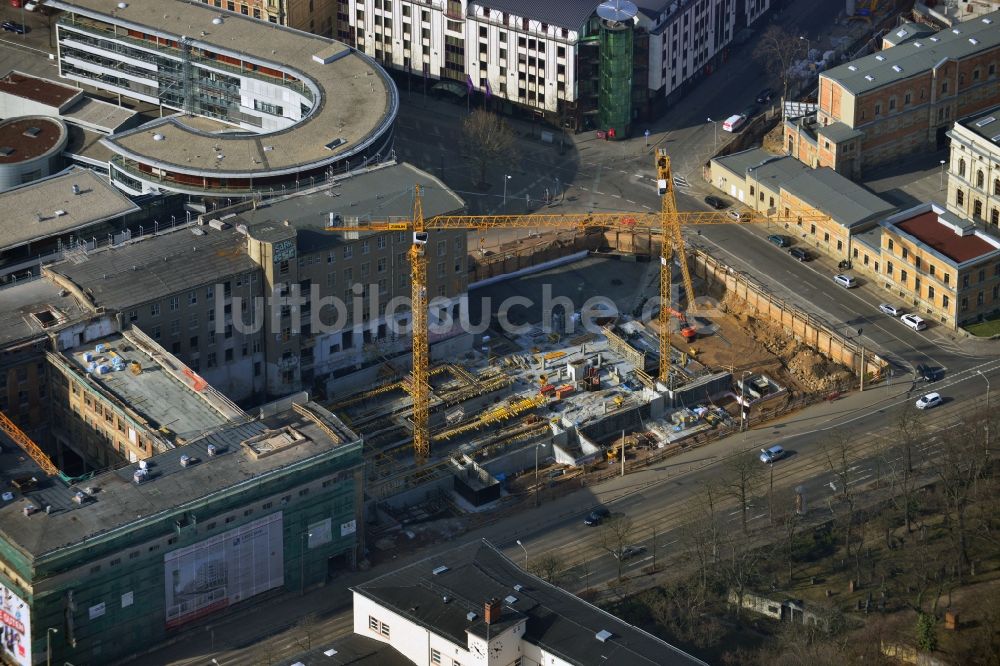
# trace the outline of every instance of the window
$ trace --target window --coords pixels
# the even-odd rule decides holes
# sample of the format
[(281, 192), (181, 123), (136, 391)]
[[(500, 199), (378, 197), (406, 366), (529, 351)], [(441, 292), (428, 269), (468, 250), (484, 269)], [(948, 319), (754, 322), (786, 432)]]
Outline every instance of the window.
[(983, 202), (980, 200), (975, 200), (973, 204), (973, 217), (979, 219), (983, 218)]
[(964, 205), (964, 193), (962, 189), (957, 189), (955, 195), (955, 199), (956, 205)]
[(984, 189), (984, 173), (981, 169), (977, 170), (976, 179), (976, 187), (980, 189)]
[(961, 178), (965, 176), (965, 161), (963, 157), (961, 160), (960, 158), (959, 165), (958, 174)]
[(440, 664), (442, 663), (441, 659), (441, 655), (440, 651), (432, 648), (430, 651), (430, 660), (432, 664)]
[(887, 247), (890, 252), (894, 249), (894, 242), (891, 238), (888, 241)]
[(970, 277), (968, 274), (962, 276), (962, 289), (967, 288), (969, 287)]
[(949, 296), (946, 294), (942, 296), (942, 306), (946, 308), (949, 306), (950, 300)]
[(963, 297), (960, 302), (960, 309), (965, 312), (968, 308), (968, 299), (967, 297)]
[(930, 299), (933, 303), (933, 300), (935, 296), (935, 289), (934, 287), (929, 285), (927, 294), (929, 301)]
[(378, 620), (371, 615), (369, 618), (369, 629), (375, 632), (379, 632), (379, 626), (380, 624)]
[(390, 638), (390, 628), (388, 624), (382, 623), (380, 628), (380, 632), (383, 637)]
[(343, 255), (344, 259), (348, 259), (352, 258), (353, 254), (353, 246), (348, 245), (344, 247)]
[(908, 277), (908, 272), (905, 270), (901, 270), (900, 275), (900, 281), (905, 284), (906, 284)]
[(189, 305), (193, 305), (197, 304), (198, 299), (197, 296), (197, 292), (195, 291), (190, 291), (188, 295), (188, 297)]
[(283, 107), (275, 104), (272, 104), (254, 99), (254, 109), (271, 115), (282, 116), (283, 114)]
[(886, 262), (886, 274), (892, 277), (894, 268), (892, 262)]
[(150, 305), (150, 316), (160, 316), (160, 303), (155, 303)]
[(904, 247), (901, 250), (901, 255), (904, 260), (908, 258), (908, 249)]

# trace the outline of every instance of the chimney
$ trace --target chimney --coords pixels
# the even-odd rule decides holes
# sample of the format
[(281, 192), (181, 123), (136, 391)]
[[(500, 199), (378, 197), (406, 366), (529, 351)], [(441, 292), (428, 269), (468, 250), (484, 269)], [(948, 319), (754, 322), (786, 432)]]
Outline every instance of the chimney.
[(502, 606), (500, 601), (496, 598), (492, 598), (485, 602), (484, 620), (487, 624), (491, 624), (495, 622), (499, 622), (501, 618)]

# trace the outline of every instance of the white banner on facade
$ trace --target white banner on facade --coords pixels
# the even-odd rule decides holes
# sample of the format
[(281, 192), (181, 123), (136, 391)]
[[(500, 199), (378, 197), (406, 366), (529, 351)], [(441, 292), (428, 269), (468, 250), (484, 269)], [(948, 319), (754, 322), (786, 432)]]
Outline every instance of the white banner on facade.
[(20, 666), (31, 666), (30, 616), (27, 604), (17, 595), (4, 585), (0, 584), (0, 623), (2, 627), (2, 652), (5, 658)]
[(260, 593), (283, 585), (283, 526), (282, 513), (278, 512), (192, 545), (165, 554), (166, 625), (171, 628), (204, 616)]

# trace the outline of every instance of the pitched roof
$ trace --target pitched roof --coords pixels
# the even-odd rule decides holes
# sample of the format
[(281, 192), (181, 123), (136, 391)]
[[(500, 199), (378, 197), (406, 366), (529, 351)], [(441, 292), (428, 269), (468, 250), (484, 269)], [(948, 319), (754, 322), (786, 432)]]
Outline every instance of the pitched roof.
[(921, 37), (891, 48), (860, 58), (822, 73), (821, 78), (831, 79), (853, 94), (861, 94), (917, 75), (933, 68), (946, 59), (960, 60), (996, 48), (1000, 45), (1000, 10), (975, 19), (927, 37)]
[[(507, 616), (512, 621), (526, 620), (524, 639), (570, 664), (628, 664), (632, 666), (691, 666), (705, 663), (688, 654), (557, 587), (553, 586), (521, 569), (486, 540), (469, 542), (356, 586), (353, 591), (460, 645), (467, 645), (467, 633), (482, 634), (484, 627), (481, 616), (485, 601), (492, 598), (505, 599), (500, 622)], [(596, 637), (600, 631), (610, 632), (610, 637), (603, 641)], [(470, 611), (478, 616), (470, 620), (466, 617)], [(492, 626), (495, 635), (498, 624)]]
[(815, 169), (808, 169), (797, 177), (781, 184), (782, 188), (847, 228), (851, 228), (892, 212), (896, 207), (846, 178), (827, 166)]

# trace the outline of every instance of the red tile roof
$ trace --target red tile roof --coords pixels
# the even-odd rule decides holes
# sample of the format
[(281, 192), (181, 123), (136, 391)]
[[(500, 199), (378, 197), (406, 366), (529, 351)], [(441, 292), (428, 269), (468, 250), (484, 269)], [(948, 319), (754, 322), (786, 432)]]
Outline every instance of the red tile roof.
[(994, 252), (997, 248), (985, 240), (975, 235), (960, 236), (954, 230), (938, 221), (938, 214), (930, 211), (915, 216), (894, 225), (945, 256), (957, 263), (963, 263), (989, 253)]

